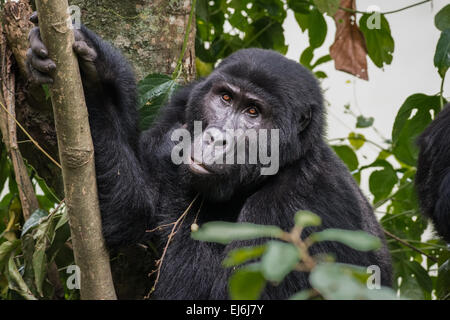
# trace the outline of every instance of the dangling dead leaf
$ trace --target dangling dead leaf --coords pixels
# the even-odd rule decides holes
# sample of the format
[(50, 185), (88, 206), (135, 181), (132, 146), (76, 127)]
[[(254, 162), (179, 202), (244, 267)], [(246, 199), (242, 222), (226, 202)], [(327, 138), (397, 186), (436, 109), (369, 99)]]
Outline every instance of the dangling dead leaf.
[[(345, 11), (341, 9), (334, 16), (336, 27), (335, 41), (330, 48), (330, 55), (335, 62), (335, 69), (346, 72), (368, 81), (367, 62), (367, 51), (364, 37), (356, 22), (356, 15), (353, 13)], [(355, 0), (341, 0), (340, 7), (356, 10)]]

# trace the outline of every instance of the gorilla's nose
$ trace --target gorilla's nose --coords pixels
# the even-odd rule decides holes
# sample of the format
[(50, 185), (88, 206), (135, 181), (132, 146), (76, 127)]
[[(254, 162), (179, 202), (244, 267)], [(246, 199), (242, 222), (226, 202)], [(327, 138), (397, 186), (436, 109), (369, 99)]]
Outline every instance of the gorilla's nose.
[(205, 131), (204, 139), (204, 143), (209, 147), (225, 147), (227, 144), (227, 137), (226, 133), (221, 130), (217, 128), (210, 128)]

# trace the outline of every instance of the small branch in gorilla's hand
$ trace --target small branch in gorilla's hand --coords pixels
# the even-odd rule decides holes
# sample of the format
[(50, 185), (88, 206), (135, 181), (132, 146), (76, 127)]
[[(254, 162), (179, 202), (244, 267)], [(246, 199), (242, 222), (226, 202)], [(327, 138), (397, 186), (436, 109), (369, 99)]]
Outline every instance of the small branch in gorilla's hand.
[(179, 229), (181, 226), (184, 219), (189, 212), (195, 202), (198, 198), (200, 194), (197, 194), (186, 209), (178, 219), (175, 222), (165, 225), (159, 227), (164, 227), (173, 224), (172, 230), (171, 231), (160, 259), (156, 261), (157, 269), (151, 272), (150, 272), (148, 276), (150, 276), (156, 272), (156, 278), (153, 286), (149, 293), (143, 298), (145, 299), (149, 299), (151, 294), (155, 291), (159, 278), (161, 269), (164, 259), (165, 255), (174, 235), (175, 235), (178, 230), (177, 231), (176, 229), (179, 224)]
[(394, 239), (400, 243), (417, 252), (425, 256), (432, 261), (437, 263), (438, 261), (436, 258), (429, 255), (423, 251), (418, 248), (413, 246), (409, 243), (398, 237), (386, 230), (384, 230), (384, 233), (388, 236)]

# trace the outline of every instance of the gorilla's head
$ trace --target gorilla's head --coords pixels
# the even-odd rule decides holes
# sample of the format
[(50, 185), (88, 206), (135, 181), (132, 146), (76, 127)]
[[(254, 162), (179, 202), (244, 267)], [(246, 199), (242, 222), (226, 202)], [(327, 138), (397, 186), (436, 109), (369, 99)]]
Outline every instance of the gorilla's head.
[[(260, 49), (243, 49), (229, 56), (206, 78), (196, 84), (191, 90), (186, 111), (186, 118), (188, 129), (194, 136), (191, 155), (192, 163), (183, 167), (194, 188), (214, 200), (227, 200), (237, 192), (241, 192), (263, 181), (268, 176), (261, 174), (261, 169), (270, 166), (261, 160), (259, 147), (263, 146), (263, 152), (269, 155), (272, 162), (277, 158), (279, 170), (306, 155), (316, 145), (323, 141), (324, 121), (322, 95), (317, 81), (309, 71), (297, 63), (273, 51)], [(205, 160), (205, 154), (198, 156), (198, 150), (210, 155), (213, 150), (226, 151), (228, 155), (232, 154), (233, 164), (225, 156), (221, 157), (223, 164)], [(201, 121), (202, 134), (195, 136), (194, 121)], [(243, 146), (245, 153), (243, 162), (239, 155), (238, 141), (245, 141)], [(271, 129), (278, 129), (279, 145), (272, 149), (276, 136)], [(258, 153), (256, 163), (251, 161), (252, 153)], [(257, 137), (257, 149), (249, 147)], [(263, 139), (262, 131), (267, 131), (267, 139)], [(267, 146), (261, 145), (262, 139), (267, 141)], [(230, 129), (235, 131), (235, 137), (230, 135)]]

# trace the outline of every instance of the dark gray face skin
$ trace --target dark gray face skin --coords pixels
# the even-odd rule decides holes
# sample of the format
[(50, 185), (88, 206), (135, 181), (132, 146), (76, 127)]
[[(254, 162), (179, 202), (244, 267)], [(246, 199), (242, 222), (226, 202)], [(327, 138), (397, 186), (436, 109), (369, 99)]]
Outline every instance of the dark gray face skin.
[[(236, 130), (240, 129), (245, 130), (252, 129), (256, 131), (261, 128), (270, 128), (271, 124), (270, 117), (271, 111), (269, 106), (264, 99), (253, 93), (238, 86), (229, 83), (225, 81), (218, 81), (212, 85), (209, 91), (204, 97), (202, 102), (203, 108), (202, 112), (204, 116), (203, 125), (203, 132), (214, 130), (216, 135), (205, 141), (205, 137), (197, 136), (194, 140), (192, 146), (192, 151), (196, 147), (200, 150), (204, 150), (213, 143), (217, 148), (224, 147), (231, 142), (227, 138), (227, 130)], [(193, 163), (189, 167), (193, 174), (206, 175), (214, 173), (225, 173), (230, 164), (206, 164), (192, 154)]]

